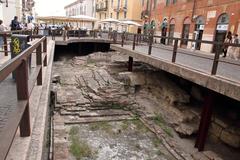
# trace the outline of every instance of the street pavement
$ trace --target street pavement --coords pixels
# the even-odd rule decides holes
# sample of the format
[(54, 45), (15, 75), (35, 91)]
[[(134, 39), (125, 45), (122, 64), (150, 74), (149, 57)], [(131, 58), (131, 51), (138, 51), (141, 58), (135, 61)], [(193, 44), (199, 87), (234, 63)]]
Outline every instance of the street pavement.
[[(212, 69), (213, 61), (211, 58), (212, 57), (213, 59), (213, 55), (209, 55), (209, 59), (203, 56), (197, 56), (197, 54), (202, 54), (200, 53), (196, 53), (189, 50), (188, 52), (192, 54), (187, 54), (183, 52), (179, 51), (177, 52), (176, 63), (187, 67), (196, 70), (206, 73), (210, 74)], [(240, 83), (240, 65), (236, 63), (230, 63), (223, 61), (222, 62), (223, 58), (220, 58), (220, 61), (218, 66), (217, 75), (218, 76), (224, 77), (226, 79)], [(152, 56), (166, 61), (171, 62), (172, 58), (172, 53), (174, 53), (170, 50), (159, 47), (153, 47), (152, 50)], [(136, 51), (142, 54), (148, 54), (148, 46), (146, 45), (140, 45), (136, 46), (135, 51)], [(124, 48), (131, 50), (132, 50), (132, 45), (124, 45)], [(229, 62), (233, 62), (236, 60), (229, 60)]]

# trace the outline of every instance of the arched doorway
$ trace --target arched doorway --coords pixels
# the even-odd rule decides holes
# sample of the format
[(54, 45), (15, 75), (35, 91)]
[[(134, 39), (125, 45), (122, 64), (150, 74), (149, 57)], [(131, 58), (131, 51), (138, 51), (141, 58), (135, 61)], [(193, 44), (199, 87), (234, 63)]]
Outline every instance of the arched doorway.
[[(229, 18), (228, 14), (224, 13), (225, 14), (221, 14), (218, 19), (216, 27), (215, 36), (214, 41), (217, 42), (224, 42), (228, 29), (229, 23)], [(216, 51), (216, 45), (214, 45), (213, 48), (212, 52), (215, 53)]]
[[(195, 20), (195, 24), (194, 35), (194, 39), (197, 40), (202, 40), (203, 32), (204, 30), (205, 20), (203, 16), (198, 16)], [(199, 50), (200, 50), (201, 46), (201, 43), (200, 42), (196, 42), (194, 48), (194, 49)]]
[[(169, 28), (169, 37), (174, 37), (175, 24), (175, 20), (173, 17), (170, 21)], [(168, 45), (173, 45), (173, 39), (168, 39)]]
[(182, 46), (186, 47), (188, 43), (188, 40), (186, 40), (187, 39), (189, 38), (190, 27), (191, 21), (189, 17), (185, 18), (185, 19), (183, 23), (182, 38), (185, 39), (185, 40), (182, 40), (181, 42), (181, 46)]

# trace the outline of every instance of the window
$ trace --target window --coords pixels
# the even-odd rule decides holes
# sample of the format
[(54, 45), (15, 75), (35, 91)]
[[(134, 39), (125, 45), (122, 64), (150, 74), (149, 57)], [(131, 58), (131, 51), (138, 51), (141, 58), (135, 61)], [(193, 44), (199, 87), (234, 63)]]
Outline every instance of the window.
[(118, 0), (117, 6), (118, 10), (120, 6), (120, 0)]
[(157, 5), (157, 0), (154, 0), (154, 4), (153, 9), (155, 9)]
[(176, 4), (177, 2), (177, 0), (173, 0), (173, 4)]
[(124, 18), (127, 18), (127, 12), (125, 10), (124, 14)]
[(171, 0), (166, 0), (166, 6), (168, 6), (169, 5)]
[(111, 12), (110, 17), (110, 18), (114, 18), (112, 16), (113, 14)]
[(111, 6), (113, 9), (114, 0), (111, 0)]
[(116, 19), (119, 19), (119, 12), (117, 12), (116, 17)]

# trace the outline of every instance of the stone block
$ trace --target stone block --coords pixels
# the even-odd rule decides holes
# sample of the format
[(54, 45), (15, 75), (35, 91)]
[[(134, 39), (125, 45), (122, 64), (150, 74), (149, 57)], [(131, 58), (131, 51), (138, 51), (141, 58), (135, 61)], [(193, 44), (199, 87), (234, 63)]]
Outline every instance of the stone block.
[(223, 128), (228, 128), (229, 124), (225, 121), (219, 118), (220, 117), (215, 117), (214, 122), (219, 125)]
[(212, 122), (209, 129), (209, 132), (217, 137), (220, 137), (221, 134), (223, 129), (221, 126), (213, 122)]
[(125, 72), (121, 72), (123, 73), (119, 73), (120, 80), (121, 79), (125, 80), (126, 83), (124, 84), (127, 84), (131, 86), (141, 85), (145, 85), (146, 84), (146, 80), (145, 80), (146, 78), (144, 74), (145, 73), (139, 73)]
[(208, 157), (208, 159), (213, 160), (222, 160), (222, 158), (219, 158), (221, 157), (214, 152), (212, 151), (204, 151), (203, 154), (207, 156), (205, 157)]
[(240, 136), (238, 134), (234, 133), (233, 134), (230, 130), (224, 129), (226, 130), (223, 130), (220, 138), (223, 142), (235, 148), (239, 148), (240, 146)]
[(196, 160), (210, 160), (201, 152), (196, 152), (192, 154), (193, 159)]

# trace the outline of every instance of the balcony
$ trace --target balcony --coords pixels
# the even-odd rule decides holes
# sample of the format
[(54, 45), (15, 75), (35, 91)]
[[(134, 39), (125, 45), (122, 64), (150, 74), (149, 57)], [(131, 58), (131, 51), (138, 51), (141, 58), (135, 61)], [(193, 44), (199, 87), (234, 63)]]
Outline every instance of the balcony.
[(108, 1), (103, 1), (105, 2), (100, 2), (96, 4), (96, 12), (98, 12), (107, 11), (108, 9)]
[(113, 9), (115, 12), (126, 12), (127, 11), (127, 7), (125, 6), (114, 6)]

